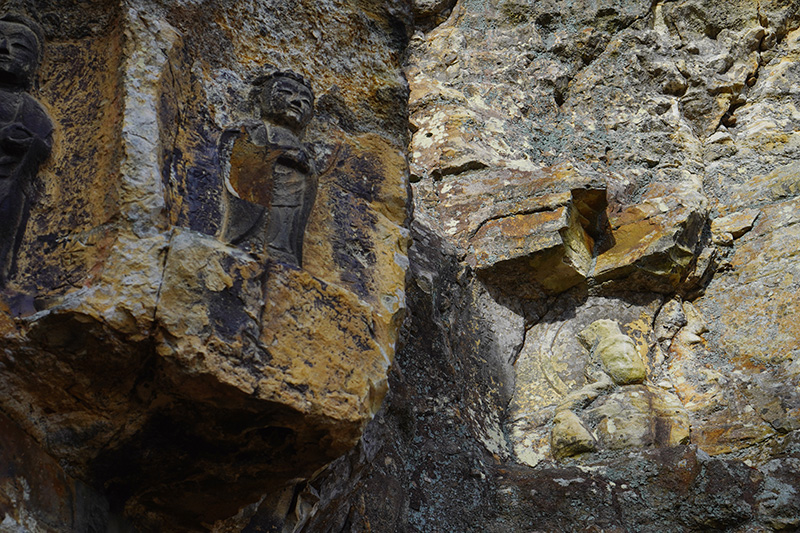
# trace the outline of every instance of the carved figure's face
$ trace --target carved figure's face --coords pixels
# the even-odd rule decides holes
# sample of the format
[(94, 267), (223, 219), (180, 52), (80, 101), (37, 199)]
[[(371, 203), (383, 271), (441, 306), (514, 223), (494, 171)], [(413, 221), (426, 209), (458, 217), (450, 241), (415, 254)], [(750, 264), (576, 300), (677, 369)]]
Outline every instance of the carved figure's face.
[(291, 130), (298, 134), (308, 123), (313, 115), (313, 95), (309, 89), (299, 81), (286, 77), (279, 77), (266, 87), (262, 99), (262, 115), (266, 118)]
[(39, 43), (33, 31), (24, 25), (6, 21), (0, 21), (0, 82), (14, 86), (29, 87), (39, 63)]

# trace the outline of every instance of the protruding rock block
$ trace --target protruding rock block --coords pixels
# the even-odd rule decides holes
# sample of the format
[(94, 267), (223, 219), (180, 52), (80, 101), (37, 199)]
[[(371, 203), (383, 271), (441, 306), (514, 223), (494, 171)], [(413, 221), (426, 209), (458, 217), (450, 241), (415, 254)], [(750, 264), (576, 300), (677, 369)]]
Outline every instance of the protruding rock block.
[(437, 210), (437, 223), (442, 226), (442, 232), (450, 236), (468, 264), (477, 270), (480, 276), (490, 284), (518, 295), (530, 297), (561, 292), (585, 280), (591, 269), (596, 241), (605, 234), (606, 189), (604, 179), (593, 173), (580, 171), (568, 165), (533, 171), (515, 171), (507, 169), (484, 170), (444, 180), (440, 183), (420, 185), (421, 215), (429, 208)]
[(356, 444), (362, 426), (378, 408), (387, 390), (386, 375), (390, 362), (386, 353), (376, 342), (371, 309), (351, 293), (314, 277), (301, 270), (274, 264), (267, 268), (265, 287), (265, 303), (259, 341), (269, 355), (264, 381), (258, 385), (258, 394), (295, 407), (312, 417), (330, 420), (331, 425), (336, 424), (345, 440), (336, 444), (345, 448)]
[(195, 376), (206, 376), (210, 380), (228, 384), (240, 390), (242, 394), (253, 394), (258, 372), (264, 358), (256, 343), (263, 300), (262, 288), (264, 267), (251, 256), (216, 240), (190, 231), (175, 229), (170, 241), (159, 296), (159, 304), (155, 316), (155, 350), (169, 367), (176, 387), (187, 397), (202, 393), (196, 391), (186, 382)]
[[(264, 263), (239, 249), (193, 231), (175, 228), (168, 239), (161, 235), (138, 239), (128, 233), (119, 237), (92, 285), (80, 289), (50, 308), (15, 323), (6, 307), (0, 317), (6, 352), (0, 364), (9, 371), (0, 385), (16, 423), (45, 443), (51, 453), (68, 459), (70, 473), (129, 495), (140, 513), (166, 502), (206, 521), (232, 515), (242, 503), (255, 501), (268, 490), (289, 487), (296, 478), (308, 475), (354, 446), (385, 395), (391, 347), (378, 337), (377, 311), (349, 291), (315, 277), (303, 269), (277, 262)], [(215, 505), (201, 504), (210, 492), (215, 494)], [(195, 471), (195, 460), (204, 463), (202, 475)], [(169, 474), (162, 473), (165, 463), (171, 463)], [(174, 437), (162, 442), (165, 431)]]
[(436, 181), (426, 180), (416, 186), (418, 204), (416, 215), (438, 227), (441, 234), (447, 236), (467, 263), (478, 271), (485, 281), (517, 296), (532, 298), (560, 293), (586, 280), (660, 292), (673, 292), (680, 286), (697, 260), (701, 235), (706, 223), (707, 201), (692, 190), (673, 190), (665, 186), (652, 186), (638, 204), (608, 206), (607, 189), (619, 188), (620, 176), (601, 174), (594, 170), (563, 164), (538, 170), (482, 169)]
[(646, 289), (661, 292), (673, 292), (684, 278), (698, 253), (697, 247), (706, 219), (705, 209), (697, 199), (697, 205), (689, 199), (683, 199), (677, 195), (651, 198), (642, 203), (624, 208), (620, 213), (609, 217), (613, 239), (613, 246), (598, 255), (592, 275), (599, 282), (624, 280), (625, 287)]
[[(8, 52), (29, 57), (21, 84), (4, 78), (0, 98), (1, 144), (23, 159), (26, 187), (50, 148), (51, 119), (59, 128), (51, 164), (41, 168), (41, 198), (32, 205), (27, 232), (21, 230), (28, 205), (12, 199), (0, 182), (0, 215), (8, 214), (0, 235), (0, 307), (0, 409), (74, 474), (110, 492), (132, 515), (154, 518), (149, 530), (174, 530), (169, 514), (187, 530), (229, 516), (269, 492), (272, 499), (355, 444), (382, 399), (405, 304), (408, 189), (406, 87), (400, 65), (409, 10), (387, 11), (384, 6), (343, 6), (339, 17), (319, 19), (331, 38), (286, 44), (309, 21), (311, 1), (274, 18), (274, 2), (257, 0), (246, 5), (231, 3), (195, 9), (149, 1), (68, 6), (36, 4), (50, 40), (39, 91), (43, 108), (26, 93), (42, 39), (15, 25)], [(250, 123), (260, 108), (263, 150), (246, 149), (232, 159), (219, 148), (227, 128)], [(224, 199), (227, 164), (248, 171), (230, 184), (241, 200), (271, 211), (255, 225), (229, 218)], [(308, 57), (357, 57), (367, 40), (374, 60), (342, 70)], [(264, 246), (231, 245), (254, 228)], [(308, 79), (318, 88), (316, 116)], [(281, 75), (264, 80), (258, 76), (278, 69)], [(15, 260), (17, 274), (6, 276)]]
[(334, 432), (326, 441), (324, 455), (346, 449), (355, 444), (363, 426), (380, 404), (386, 389), (386, 374), (390, 362), (386, 353), (376, 342), (371, 308), (350, 292), (314, 277), (302, 269), (280, 263), (259, 264), (250, 256), (217, 241), (192, 232), (177, 230), (170, 246), (156, 319), (158, 329), (156, 350), (171, 366), (171, 376), (183, 396), (203, 401), (210, 398), (191, 384), (201, 375), (204, 382), (216, 382), (236, 389), (249, 401), (275, 402), (304, 415), (296, 418), (296, 424), (304, 425), (303, 416), (308, 416), (310, 423)]
[(553, 455), (557, 458), (561, 458), (573, 456), (582, 453), (596, 450), (596, 440), (580, 419), (572, 412), (568, 410), (562, 410), (555, 417), (553, 421), (553, 427), (551, 435), (551, 447)]
[(592, 242), (580, 224), (580, 215), (568, 199), (566, 204), (551, 211), (514, 215), (489, 221), (480, 228), (471, 241), (467, 262), (492, 282), (502, 286), (503, 282), (517, 284), (532, 285), (548, 293), (559, 293), (583, 281), (590, 271), (592, 258)]
[(725, 216), (714, 219), (711, 223), (712, 240), (715, 244), (726, 245), (731, 245), (733, 241), (751, 230), (760, 213), (759, 209), (745, 209), (745, 210)]

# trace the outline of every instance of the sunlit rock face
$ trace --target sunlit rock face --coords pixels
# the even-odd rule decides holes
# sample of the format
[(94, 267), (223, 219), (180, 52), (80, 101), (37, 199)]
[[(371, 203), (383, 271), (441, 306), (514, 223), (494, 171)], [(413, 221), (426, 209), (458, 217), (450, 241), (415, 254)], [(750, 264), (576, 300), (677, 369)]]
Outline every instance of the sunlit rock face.
[[(484, 282), (521, 302), (540, 301), (546, 312), (527, 316), (526, 341), (516, 364), (516, 390), (509, 417), (532, 456), (540, 452), (528, 422), (579, 389), (602, 382), (590, 367), (598, 346), (580, 346), (578, 333), (593, 320), (616, 320), (646, 365), (635, 371), (637, 379), (610, 379), (614, 387), (645, 381), (659, 386), (691, 414), (694, 442), (701, 446), (712, 427), (729, 426), (719, 438), (739, 427), (753, 438), (721, 447), (730, 451), (767, 439), (777, 428), (740, 402), (743, 414), (714, 420), (701, 412), (719, 412), (720, 399), (710, 396), (709, 383), (735, 397), (750, 379), (766, 379), (783, 391), (774, 417), (793, 419), (795, 381), (783, 377), (796, 349), (788, 300), (777, 314), (768, 302), (793, 293), (791, 230), (794, 76), (797, 42), (797, 7), (779, 4), (672, 2), (654, 4), (626, 1), (605, 7), (585, 2), (472, 2), (464, 0), (443, 25), (414, 37), (408, 70), (413, 131), (410, 150), (417, 219), (443, 237)], [(571, 225), (562, 211), (580, 182), (603, 195)], [(687, 307), (688, 321), (657, 340), (652, 327), (664, 303)], [(780, 292), (766, 288), (764, 278), (772, 278)], [(726, 381), (696, 372), (705, 367)], [(778, 363), (769, 379), (763, 374), (770, 363)], [(584, 229), (581, 239), (569, 227)]]
[[(369, 524), (393, 522), (397, 530), (488, 531), (707, 531), (766, 531), (799, 526), (800, 502), (797, 497), (800, 407), (798, 362), (796, 246), (798, 113), (800, 6), (792, 2), (707, 1), (607, 2), (460, 0), (446, 20), (432, 29), (422, 24), (412, 38), (406, 70), (410, 87), (410, 165), (415, 212), (411, 260), (413, 305), (408, 337), (431, 336), (433, 344), (410, 341), (399, 354), (386, 407), (368, 431), (360, 454), (335, 463), (320, 483), (324, 511), (312, 527), (349, 525), (350, 531), (369, 531)], [(484, 438), (500, 413), (503, 446), (494, 446)], [(358, 506), (380, 492), (393, 513)], [(464, 399), (475, 389), (482, 391), (480, 404)], [(437, 377), (426, 379), (423, 360)], [(449, 384), (438, 392), (437, 379)]]
[[(52, 153), (36, 176), (30, 212), (0, 304), (0, 409), (66, 468), (66, 472), (105, 494), (114, 512), (124, 513), (139, 527), (155, 530), (197, 530), (236, 514), (245, 505), (291, 492), (295, 484), (354, 446), (383, 399), (404, 311), (407, 261), (407, 85), (399, 64), (407, 42), (411, 8), (400, 2), (214, 2), (210, 1), (60, 2), (3, 3), (40, 21), (47, 40), (34, 94), (50, 115), (54, 128)], [(272, 133), (260, 159), (235, 159), (254, 181), (246, 185), (272, 195), (244, 198), (230, 184), (231, 155), (223, 142), (225, 134), (259, 127)], [(288, 136), (295, 95), (280, 100), (285, 107), (266, 117), (257, 95), (258, 81), (274, 72), (292, 72), (306, 89), (301, 132)], [(292, 235), (294, 258), (276, 254), (273, 247), (250, 246), (229, 238), (225, 228), (249, 209), (263, 216), (257, 231)], [(280, 203), (300, 181), (308, 197), (301, 219)], [(20, 526), (35, 527), (17, 513)]]

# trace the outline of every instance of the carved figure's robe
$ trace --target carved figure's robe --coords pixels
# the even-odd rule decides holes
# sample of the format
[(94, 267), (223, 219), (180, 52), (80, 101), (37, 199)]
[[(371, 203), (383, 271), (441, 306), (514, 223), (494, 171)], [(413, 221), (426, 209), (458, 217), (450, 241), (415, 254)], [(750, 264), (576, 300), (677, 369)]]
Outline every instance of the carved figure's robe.
[(51, 152), (53, 125), (42, 106), (27, 93), (0, 90), (0, 288), (4, 284), (13, 268), (15, 257), (27, 222), (32, 185), (32, 181), (41, 165)]
[(269, 141), (265, 126), (260, 125), (241, 131), (226, 132), (222, 141), (224, 152), (228, 152), (230, 165), (225, 185), (231, 195), (228, 205), (226, 239), (237, 244), (244, 244), (253, 251), (267, 250), (278, 259), (298, 265), (302, 263), (302, 248), (305, 229), (316, 194), (316, 176), (311, 158), (299, 141), (292, 145), (279, 145)]

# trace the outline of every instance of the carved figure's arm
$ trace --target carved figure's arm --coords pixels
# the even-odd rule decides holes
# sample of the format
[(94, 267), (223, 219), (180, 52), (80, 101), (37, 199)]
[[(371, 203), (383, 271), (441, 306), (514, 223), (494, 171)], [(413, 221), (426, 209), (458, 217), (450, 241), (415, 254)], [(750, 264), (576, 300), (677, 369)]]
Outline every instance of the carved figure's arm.
[(20, 123), (13, 123), (5, 126), (0, 129), (0, 142), (5, 149), (15, 153), (26, 153), (33, 146), (36, 139), (35, 135), (27, 127)]
[(311, 172), (311, 160), (305, 148), (301, 147), (291, 147), (287, 148), (282, 147), (278, 148), (281, 152), (278, 161), (307, 174)]
[(52, 150), (53, 138), (52, 140), (53, 126), (43, 107), (31, 97), (25, 94), (23, 103), (14, 122), (6, 125), (0, 129), (0, 142), (5, 150), (11, 153), (16, 153), (28, 164), (37, 167), (49, 156)]

